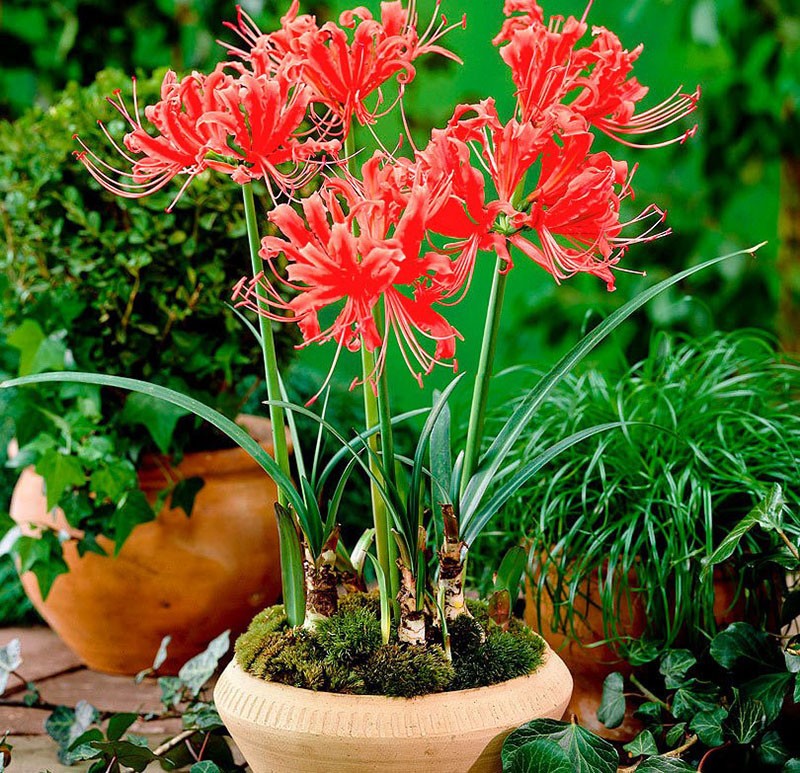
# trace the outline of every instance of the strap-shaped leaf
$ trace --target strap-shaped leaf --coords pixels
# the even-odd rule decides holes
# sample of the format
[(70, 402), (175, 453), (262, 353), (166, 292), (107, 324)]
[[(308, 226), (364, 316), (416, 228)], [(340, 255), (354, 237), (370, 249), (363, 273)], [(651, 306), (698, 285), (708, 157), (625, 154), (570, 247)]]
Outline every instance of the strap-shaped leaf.
[(380, 614), (382, 637), (383, 644), (388, 644), (391, 631), (391, 601), (387, 578), (380, 564), (375, 557), (368, 553), (367, 556), (370, 560), (375, 571), (379, 589), (380, 605)]
[[(430, 440), (431, 503), (434, 508), (439, 504), (451, 504), (450, 491), (453, 470), (450, 439), (451, 419), (449, 406), (446, 402), (434, 424)], [(438, 391), (433, 395), (438, 398)]]
[(469, 547), (490, 520), (499, 510), (519, 489), (524, 484), (543, 467), (564, 451), (576, 444), (592, 436), (622, 427), (624, 422), (612, 422), (585, 429), (564, 438), (538, 455), (523, 467), (500, 487), (485, 505), (481, 506), (468, 521), (467, 525), (462, 527), (462, 538)]
[(736, 256), (747, 254), (752, 255), (761, 247), (763, 243), (746, 250), (742, 250), (714, 258), (680, 272), (658, 283), (642, 292), (611, 314), (584, 337), (551, 368), (528, 393), (505, 423), (482, 459), (479, 468), (467, 484), (460, 506), (462, 529), (467, 529), (488, 489), (495, 480), (496, 473), (541, 404), (563, 377), (567, 374), (595, 347), (637, 310), (663, 291), (703, 270)]
[(292, 483), (269, 454), (241, 427), (211, 407), (195, 399), (174, 390), (158, 385), (130, 378), (83, 372), (62, 371), (45, 373), (13, 379), (0, 383), (0, 388), (9, 388), (47, 382), (74, 382), (113, 387), (156, 397), (177, 406), (182, 407), (210, 423), (226, 435), (253, 458), (273, 479), (279, 488), (283, 490), (288, 500), (296, 510), (300, 511), (304, 508), (303, 500), (294, 487)]
[(299, 536), (291, 512), (279, 504), (275, 506), (278, 526), (283, 599), (288, 621), (291, 626), (298, 626), (303, 624), (305, 617), (305, 610), (306, 606), (302, 551)]

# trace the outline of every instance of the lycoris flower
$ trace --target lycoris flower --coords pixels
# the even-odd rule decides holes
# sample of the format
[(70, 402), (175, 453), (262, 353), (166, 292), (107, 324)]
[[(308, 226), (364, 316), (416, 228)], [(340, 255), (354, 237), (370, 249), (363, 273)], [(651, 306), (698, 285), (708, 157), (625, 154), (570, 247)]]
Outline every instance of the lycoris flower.
[(225, 65), (220, 65), (209, 75), (194, 73), (180, 80), (171, 71), (165, 75), (159, 102), (144, 109), (144, 115), (158, 133), (152, 136), (143, 125), (134, 84), (134, 109), (131, 115), (119, 93), (110, 102), (128, 122), (132, 129), (123, 139), (124, 149), (115, 142), (105, 127), (101, 127), (113, 146), (130, 167), (130, 171), (113, 167), (92, 151), (78, 138), (83, 150), (75, 153), (92, 175), (105, 187), (120, 196), (135, 198), (147, 195), (163, 187), (179, 174), (188, 176), (176, 199), (196, 175), (209, 168), (231, 175), (234, 181), (241, 184), (253, 179), (262, 179), (289, 193), (306, 182), (317, 169), (313, 160), (319, 153), (334, 153), (340, 148), (340, 142), (305, 138), (301, 129), (306, 117), (310, 94), (307, 88), (280, 75), (256, 77), (250, 73), (227, 72)]
[(508, 18), (494, 42), (500, 49), (501, 57), (509, 65), (517, 91), (519, 120), (537, 122), (549, 113), (558, 117), (564, 125), (578, 117), (622, 143), (634, 147), (656, 147), (684, 141), (695, 134), (696, 125), (668, 140), (648, 146), (635, 142), (629, 137), (660, 131), (683, 119), (695, 110), (700, 95), (699, 88), (691, 93), (683, 93), (680, 88), (664, 102), (640, 114), (635, 114), (636, 105), (649, 91), (629, 74), (642, 49), (641, 45), (631, 51), (625, 50), (615, 34), (602, 27), (592, 28), (593, 39), (588, 47), (577, 47), (587, 30), (585, 19), (592, 3), (588, 4), (581, 20), (553, 16), (546, 25), (541, 7), (529, 0), (509, 0), (503, 9)]
[(381, 88), (392, 79), (397, 80), (399, 101), (405, 86), (415, 77), (414, 60), (425, 53), (434, 53), (459, 61), (454, 54), (436, 43), (450, 28), (442, 16), (441, 24), (435, 24), (441, 2), (437, 0), (433, 21), (423, 33), (418, 33), (418, 17), (413, 0), (406, 9), (399, 0), (381, 3), (381, 20), (376, 20), (366, 8), (361, 7), (342, 13), (338, 25), (331, 22), (318, 26), (313, 16), (299, 14), (299, 1), (295, 0), (281, 22), (281, 29), (265, 35), (239, 6), (237, 25), (228, 24), (247, 43), (247, 50), (228, 45), (231, 52), (248, 63), (255, 73), (285, 71), (302, 80), (312, 89), (315, 101), (325, 105), (346, 137), (353, 116), (362, 125), (371, 124), (394, 107), (396, 100), (387, 105)]
[[(445, 299), (442, 285), (450, 286), (451, 261), (447, 254), (426, 246), (427, 222), (447, 200), (442, 191), (432, 190), (410, 165), (397, 164), (379, 152), (363, 166), (364, 184), (351, 179), (335, 178), (326, 181), (322, 190), (303, 200), (303, 219), (288, 205), (277, 206), (268, 216), (284, 236), (263, 238), (261, 256), (271, 271), (240, 282), (234, 290), (234, 299), (241, 305), (272, 318), (297, 322), (306, 344), (332, 341), (354, 352), (363, 346), (369, 351), (380, 350), (372, 382), (384, 368), (386, 343), (392, 335), (397, 341), (405, 361), (418, 380), (437, 365), (454, 366), (455, 341), (459, 334), (433, 306)], [(277, 276), (276, 261), (283, 256), (288, 262), (285, 279), (269, 279), (269, 275)], [(319, 316), (331, 307), (332, 322), (322, 324)], [(289, 288), (294, 297), (284, 300), (278, 284)], [(384, 321), (379, 329), (375, 313), (381, 304)], [(425, 345), (426, 340), (433, 343), (432, 353)]]

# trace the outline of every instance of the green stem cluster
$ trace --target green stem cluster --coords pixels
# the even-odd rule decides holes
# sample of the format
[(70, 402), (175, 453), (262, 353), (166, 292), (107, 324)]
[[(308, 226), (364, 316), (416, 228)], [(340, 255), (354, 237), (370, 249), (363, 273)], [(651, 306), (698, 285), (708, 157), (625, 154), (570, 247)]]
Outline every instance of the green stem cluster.
[[(285, 428), (284, 408), (273, 403), (282, 399), (275, 343), (271, 320), (262, 313), (258, 317), (268, 398), (271, 402), (269, 410), (273, 434), (274, 456), (277, 463), (286, 476), (290, 476), (289, 456)], [(242, 185), (248, 240), (254, 277), (262, 271), (261, 259), (259, 255), (260, 240), (256, 218), (254, 195), (251, 182)], [(278, 494), (280, 504), (285, 506), (289, 503), (286, 492), (279, 485)], [(265, 312), (269, 312), (268, 306), (259, 300), (259, 308)]]

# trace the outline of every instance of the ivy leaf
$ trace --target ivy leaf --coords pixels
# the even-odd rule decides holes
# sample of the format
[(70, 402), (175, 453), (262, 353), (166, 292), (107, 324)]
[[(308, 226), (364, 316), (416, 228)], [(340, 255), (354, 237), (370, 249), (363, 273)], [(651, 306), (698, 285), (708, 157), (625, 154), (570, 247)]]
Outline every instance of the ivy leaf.
[(782, 667), (782, 659), (778, 648), (765, 632), (756, 629), (748, 623), (742, 622), (731, 623), (724, 631), (715, 636), (710, 647), (710, 654), (719, 665), (729, 670), (742, 661), (747, 661), (770, 669)]
[(782, 773), (800, 773), (800, 758), (793, 758), (788, 760), (784, 766)]
[(689, 726), (692, 732), (696, 734), (701, 742), (709, 747), (721, 746), (724, 742), (723, 723), (728, 716), (728, 712), (723, 706), (718, 706), (713, 709), (699, 712), (691, 721)]
[(619, 757), (613, 745), (576, 724), (547, 719), (539, 719), (527, 723), (511, 733), (503, 745), (501, 757), (505, 765), (517, 749), (534, 740), (548, 740), (557, 743), (567, 754), (572, 765), (571, 773), (616, 773)]
[(666, 744), (670, 747), (676, 747), (685, 739), (687, 725), (684, 721), (675, 725), (668, 730), (665, 736)]
[(684, 721), (689, 721), (700, 712), (713, 710), (716, 706), (716, 693), (712, 690), (698, 685), (693, 681), (674, 692), (671, 711), (677, 720)]
[(103, 466), (93, 472), (90, 479), (90, 491), (102, 500), (106, 498), (117, 504), (122, 496), (129, 490), (137, 487), (137, 477), (134, 465), (128, 460), (119, 460), (114, 463)]
[(210, 703), (195, 703), (184, 712), (182, 719), (184, 728), (187, 729), (194, 729), (207, 732), (215, 730), (224, 726), (219, 714), (214, 705)]
[(792, 673), (776, 673), (761, 676), (747, 682), (741, 686), (741, 695), (743, 699), (760, 702), (766, 716), (766, 724), (771, 724), (775, 721), (780, 713), (785, 697), (794, 677)]
[(129, 491), (123, 496), (114, 512), (111, 521), (114, 543), (114, 555), (117, 555), (130, 534), (137, 525), (151, 521), (155, 518), (155, 514), (144, 493), (137, 488)]
[(4, 693), (12, 672), (18, 669), (22, 663), (21, 650), (21, 644), (19, 639), (12, 639), (9, 643), (0, 648), (0, 696)]
[(173, 434), (178, 421), (183, 417), (190, 414), (188, 410), (147, 394), (139, 393), (132, 393), (126, 400), (122, 415), (122, 420), (132, 424), (141, 424), (146, 428), (161, 453), (165, 455), (169, 452)]
[(175, 486), (172, 492), (171, 501), (171, 508), (181, 508), (189, 518), (191, 515), (197, 494), (204, 487), (205, 483), (203, 479), (195, 476), (181, 480)]
[(121, 739), (124, 734), (137, 719), (138, 715), (134, 713), (120, 713), (112, 716), (109, 721), (106, 733), (108, 740), (115, 741)]
[(503, 773), (572, 773), (573, 769), (570, 757), (556, 742), (543, 738), (528, 742), (514, 751), (503, 764)]
[(661, 721), (663, 710), (662, 704), (652, 701), (646, 701), (639, 706), (634, 713), (634, 717), (642, 720), (648, 723), (655, 724), (659, 724)]
[(157, 671), (163, 664), (166, 660), (168, 655), (168, 647), (171, 641), (171, 636), (167, 635), (162, 638), (157, 652), (153, 662), (152, 669), (153, 671)]
[(217, 765), (217, 764), (209, 760), (205, 760), (193, 764), (188, 773), (223, 773)]
[(763, 705), (759, 701), (742, 699), (737, 690), (733, 690), (736, 696), (724, 725), (724, 729), (734, 742), (741, 744), (748, 744), (762, 732), (766, 723), (766, 716)]
[(765, 765), (776, 766), (785, 764), (789, 758), (789, 752), (780, 735), (777, 731), (771, 730), (765, 734), (756, 750), (759, 760)]
[(213, 640), (208, 646), (206, 650), (185, 663), (179, 671), (178, 678), (192, 694), (196, 697), (205, 684), (213, 675), (217, 668), (220, 659), (228, 650), (230, 646), (229, 639), (229, 631), (225, 631)]
[(38, 323), (31, 319), (25, 319), (20, 325), (7, 335), (6, 342), (20, 352), (20, 358), (18, 375), (23, 376), (33, 373), (33, 363), (35, 355), (45, 338), (44, 333)]
[(72, 760), (70, 748), (98, 719), (98, 712), (92, 705), (85, 701), (79, 701), (73, 710), (66, 706), (58, 706), (48, 717), (45, 722), (45, 730), (59, 747), (58, 754), (59, 761), (66, 765), (70, 765)]
[(695, 657), (689, 650), (683, 649), (676, 649), (668, 652), (662, 659), (659, 666), (660, 673), (664, 676), (666, 688), (670, 690), (680, 688), (686, 680), (686, 676), (689, 670), (695, 665), (697, 661)]
[(37, 579), (42, 598), (46, 599), (56, 578), (69, 570), (63, 558), (62, 546), (54, 532), (48, 530), (43, 532), (39, 538), (23, 536), (18, 538), (13, 547), (12, 551), (18, 559), (21, 573), (32, 570)]
[(93, 742), (93, 746), (118, 762), (120, 766), (131, 769), (136, 773), (142, 773), (151, 762), (158, 762), (171, 766), (171, 763), (155, 754), (149, 748), (127, 741), (115, 740), (106, 742)]
[(43, 454), (37, 463), (35, 469), (37, 473), (43, 477), (45, 482), (48, 511), (56, 507), (63, 494), (67, 491), (85, 484), (86, 476), (82, 464), (78, 458), (62, 453), (55, 449), (51, 449)]
[(620, 726), (624, 718), (626, 705), (623, 691), (624, 681), (621, 673), (613, 672), (606, 677), (603, 683), (601, 703), (597, 711), (597, 719), (609, 728), (615, 728)]
[(181, 679), (177, 677), (159, 677), (158, 684), (161, 690), (161, 701), (164, 706), (168, 708), (176, 706), (180, 701), (184, 685)]
[(693, 772), (697, 769), (678, 758), (672, 757), (655, 756), (645, 759), (636, 769), (637, 773), (686, 773)]
[(652, 756), (658, 754), (658, 748), (654, 737), (649, 730), (644, 730), (631, 741), (622, 747), (633, 757), (642, 756)]

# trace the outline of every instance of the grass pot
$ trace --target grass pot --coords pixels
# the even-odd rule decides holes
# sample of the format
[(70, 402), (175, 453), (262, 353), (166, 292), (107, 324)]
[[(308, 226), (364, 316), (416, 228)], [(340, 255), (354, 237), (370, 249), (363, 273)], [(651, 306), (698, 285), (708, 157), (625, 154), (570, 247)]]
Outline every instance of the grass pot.
[(561, 659), (548, 647), (542, 665), (535, 673), (487, 687), (426, 695), (412, 699), (316, 692), (258, 679), (244, 672), (234, 661), (223, 671), (214, 691), (215, 704), (225, 724), (254, 773), (318, 773), (329, 770), (338, 773), (366, 773), (370, 771), (405, 773), (501, 773), (501, 745), (508, 734), (523, 723), (538, 718), (561, 719), (572, 692), (572, 677)]
[[(176, 468), (167, 467), (163, 458), (145, 460), (138, 472), (140, 486), (152, 502), (170, 480), (199, 476), (206, 482), (196, 498), (191, 516), (165, 506), (153, 521), (137, 526), (114, 558), (112, 541), (101, 537), (98, 541), (109, 555), (89, 553), (80, 558), (74, 541), (64, 543), (64, 557), (70, 571), (57, 577), (47, 598), (43, 601), (36, 578), (31, 571), (22, 576), (22, 584), (38, 612), (86, 666), (102, 672), (131, 675), (151, 666), (163, 636), (170, 635), (169, 656), (160, 673), (175, 673), (186, 660), (202, 651), (210, 640), (228, 628), (235, 634), (244, 630), (255, 613), (276, 601), (280, 592), (279, 542), (273, 508), (277, 498), (276, 485), (245, 452), (238, 448), (187, 454)], [(24, 470), (13, 492), (10, 514), (25, 534), (34, 535), (43, 524), (71, 530), (60, 510), (47, 511), (42, 478), (30, 468)], [(271, 451), (271, 432), (268, 420), (248, 416), (239, 420), (266, 449)]]
[[(567, 710), (568, 715), (574, 714), (581, 726), (612, 741), (629, 741), (643, 729), (643, 723), (632, 715), (636, 706), (628, 700), (624, 720), (618, 728), (609, 729), (597, 719), (597, 711), (601, 702), (603, 683), (608, 675), (616, 671), (628, 677), (634, 669), (611, 647), (600, 643), (604, 638), (602, 605), (596, 573), (584, 581), (573, 603), (577, 612), (572, 622), (573, 631), (553, 630), (555, 615), (552, 600), (548, 593), (542, 593), (538, 605), (534, 599), (530, 577), (526, 581), (525, 623), (541, 633), (548, 643), (563, 659), (575, 679), (575, 686)], [(736, 579), (728, 566), (714, 568), (715, 603), (714, 614), (719, 629), (732, 622), (746, 618), (742, 600), (736, 601)], [(647, 621), (644, 601), (638, 593), (632, 592), (616, 611), (618, 630), (624, 635), (638, 640), (644, 633)], [(635, 585), (635, 578), (631, 575), (631, 585)]]

